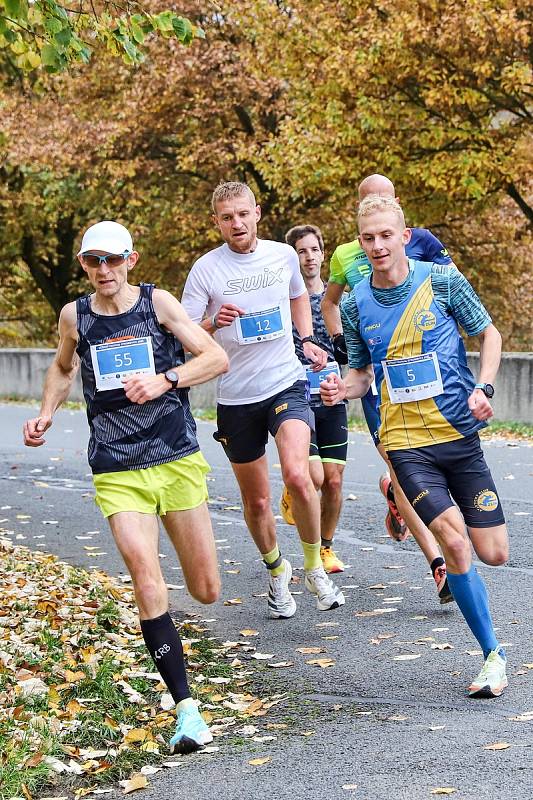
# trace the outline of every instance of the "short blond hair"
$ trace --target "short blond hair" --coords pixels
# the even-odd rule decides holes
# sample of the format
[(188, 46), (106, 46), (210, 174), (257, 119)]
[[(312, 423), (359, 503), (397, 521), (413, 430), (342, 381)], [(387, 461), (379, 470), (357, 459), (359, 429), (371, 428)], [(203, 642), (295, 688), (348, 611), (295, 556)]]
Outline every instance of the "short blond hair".
[(247, 195), (255, 207), (257, 205), (254, 193), (252, 191), (248, 185), (242, 182), (232, 181), (220, 183), (216, 188), (213, 193), (211, 202), (213, 213), (217, 213), (216, 203), (223, 202), (243, 195)]
[(405, 228), (406, 226), (404, 214), (402, 208), (394, 197), (378, 195), (369, 195), (360, 202), (358, 209), (358, 224), (363, 217), (367, 217), (373, 214), (381, 212), (391, 212), (395, 214), (401, 225)]

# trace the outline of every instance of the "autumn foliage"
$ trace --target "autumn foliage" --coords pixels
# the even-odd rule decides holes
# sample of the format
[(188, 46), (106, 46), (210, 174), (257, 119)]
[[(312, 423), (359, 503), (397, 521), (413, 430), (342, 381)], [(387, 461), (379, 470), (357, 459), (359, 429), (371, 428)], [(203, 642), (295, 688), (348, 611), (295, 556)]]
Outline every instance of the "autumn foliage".
[(481, 295), (503, 333), (505, 350), (531, 349), (530, 325), (533, 291), (530, 266), (533, 222), (532, 25), (528, 0), (423, 0), (392, 0), (345, 2), (250, 0), (212, 4), (186, 0), (179, 11), (207, 33), (188, 47), (173, 39), (147, 38), (147, 58), (138, 66), (129, 66), (107, 54), (67, 74), (11, 79), (3, 94), (0, 188), (1, 238), (0, 263), (7, 288), (0, 296), (0, 331), (3, 343), (48, 343), (59, 307), (83, 288), (74, 257), (82, 228), (101, 218), (116, 218), (131, 227), (142, 256), (137, 275), (179, 293), (192, 260), (219, 241), (210, 221), (209, 194), (220, 179), (242, 179), (253, 185), (263, 209), (262, 237), (281, 238), (290, 225), (308, 221), (322, 226), (328, 251), (355, 235), (355, 194), (358, 181), (376, 170), (392, 177), (411, 224), (429, 227), (442, 239)]

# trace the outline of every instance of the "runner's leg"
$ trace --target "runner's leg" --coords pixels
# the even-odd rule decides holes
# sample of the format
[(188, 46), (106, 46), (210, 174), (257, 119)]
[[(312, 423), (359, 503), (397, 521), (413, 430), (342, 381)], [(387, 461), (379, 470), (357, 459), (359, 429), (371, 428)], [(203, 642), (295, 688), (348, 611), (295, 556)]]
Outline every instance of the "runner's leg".
[(198, 601), (207, 604), (217, 601), (220, 591), (220, 579), (217, 562), (217, 557), (210, 516), (205, 502), (198, 507), (183, 511), (170, 511), (161, 518), (178, 556), (189, 592)]
[(190, 697), (181, 642), (177, 631), (168, 611), (168, 592), (161, 572), (158, 546), (159, 536), (158, 520), (156, 516), (132, 511), (126, 511), (111, 515), (108, 519), (115, 541), (131, 576), (145, 642), (155, 664), (176, 703)]

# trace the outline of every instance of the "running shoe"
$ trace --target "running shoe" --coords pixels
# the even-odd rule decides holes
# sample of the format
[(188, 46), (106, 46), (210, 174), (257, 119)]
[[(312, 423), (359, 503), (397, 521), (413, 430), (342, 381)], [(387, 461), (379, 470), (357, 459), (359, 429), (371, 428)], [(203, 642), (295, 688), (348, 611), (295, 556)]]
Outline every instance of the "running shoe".
[(286, 619), (291, 617), (295, 614), (296, 608), (296, 603), (288, 588), (292, 577), (292, 568), (289, 562), (283, 558), (282, 563), (285, 571), (275, 577), (270, 571), (269, 578), (268, 607), (268, 612), (270, 617), (276, 619)]
[(295, 525), (295, 522), (292, 511), (292, 500), (288, 489), (284, 486), (282, 495), (280, 501), (279, 508), (281, 515), (286, 523), (290, 525)]
[(490, 652), (479, 674), (474, 680), (468, 689), (470, 697), (481, 698), (491, 698), (500, 696), (508, 683), (506, 675), (506, 659), (500, 655), (499, 649)]
[(440, 604), (444, 604), (455, 601), (448, 583), (447, 578), (446, 565), (445, 564), (436, 567), (433, 573), (433, 577), (436, 583)]
[(336, 573), (344, 572), (344, 564), (338, 557), (332, 548), (328, 546), (322, 546), (320, 549), (320, 555), (325, 572), (329, 574)]
[(187, 754), (202, 749), (207, 744), (213, 741), (213, 737), (209, 729), (204, 721), (195, 705), (191, 704), (178, 712), (175, 733), (170, 741), (170, 750), (172, 754)]
[(305, 586), (312, 594), (316, 595), (318, 610), (323, 611), (332, 610), (344, 605), (345, 599), (343, 594), (326, 574), (323, 567), (321, 566), (305, 572)]
[(394, 501), (394, 497), (390, 475), (385, 473), (379, 478), (379, 486), (380, 490), (387, 502), (389, 509), (385, 518), (385, 525), (387, 532), (392, 539), (399, 542), (405, 541), (408, 537), (410, 533)]

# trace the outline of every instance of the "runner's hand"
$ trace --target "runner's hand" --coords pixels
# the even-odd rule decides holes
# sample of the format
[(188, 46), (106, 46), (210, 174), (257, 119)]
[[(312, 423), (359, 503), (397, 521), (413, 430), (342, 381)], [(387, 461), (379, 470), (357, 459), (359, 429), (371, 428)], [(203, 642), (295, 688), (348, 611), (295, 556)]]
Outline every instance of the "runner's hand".
[(126, 396), (131, 402), (142, 404), (157, 398), (164, 394), (171, 386), (162, 373), (157, 375), (137, 375), (122, 381)]
[(325, 381), (320, 382), (320, 394), (322, 402), (327, 406), (331, 406), (343, 401), (346, 396), (346, 386), (343, 380), (335, 373), (329, 373)]
[(231, 325), (236, 318), (246, 313), (243, 309), (233, 304), (228, 303), (221, 306), (218, 312), (214, 315), (213, 319), (217, 329)]
[(338, 364), (343, 365), (348, 364), (348, 359), (347, 348), (345, 339), (344, 334), (340, 333), (333, 337), (333, 341), (334, 357)]
[(44, 432), (49, 429), (52, 424), (52, 417), (43, 415), (29, 420), (24, 423), (23, 429), (24, 445), (32, 447), (37, 447), (43, 445), (46, 441), (43, 437)]
[(307, 360), (312, 361), (312, 371), (316, 372), (325, 367), (328, 357), (327, 353), (321, 348), (311, 342), (305, 342), (302, 346), (303, 352)]
[(489, 400), (481, 389), (474, 389), (474, 390), (468, 399), (468, 405), (473, 416), (480, 421), (487, 421), (492, 418), (494, 413)]

